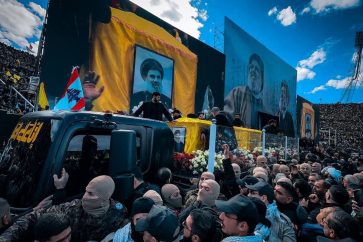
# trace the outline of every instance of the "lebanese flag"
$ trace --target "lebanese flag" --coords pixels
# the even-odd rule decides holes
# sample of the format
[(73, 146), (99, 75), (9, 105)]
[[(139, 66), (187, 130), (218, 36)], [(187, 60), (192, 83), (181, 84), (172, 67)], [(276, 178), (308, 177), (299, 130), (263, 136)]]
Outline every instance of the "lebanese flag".
[(27, 51), (34, 53), (33, 52), (33, 47), (30, 43), (29, 46), (26, 46)]
[(74, 67), (69, 81), (66, 87), (66, 89), (62, 96), (55, 106), (53, 111), (64, 110), (70, 110), (75, 111), (84, 110), (85, 106), (85, 102), (84, 97), (82, 86), (78, 71), (76, 67)]

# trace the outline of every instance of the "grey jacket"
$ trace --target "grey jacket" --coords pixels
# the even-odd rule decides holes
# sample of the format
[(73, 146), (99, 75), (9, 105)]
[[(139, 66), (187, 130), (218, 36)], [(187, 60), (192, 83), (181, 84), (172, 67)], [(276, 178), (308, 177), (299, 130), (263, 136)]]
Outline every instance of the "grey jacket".
[(277, 204), (276, 206), (275, 202), (270, 204), (267, 207), (267, 213), (266, 217), (271, 223), (271, 228), (270, 226), (271, 234), (269, 238), (268, 241), (287, 242), (296, 242), (296, 237), (293, 223), (291, 221), (286, 215), (282, 213), (277, 209)]

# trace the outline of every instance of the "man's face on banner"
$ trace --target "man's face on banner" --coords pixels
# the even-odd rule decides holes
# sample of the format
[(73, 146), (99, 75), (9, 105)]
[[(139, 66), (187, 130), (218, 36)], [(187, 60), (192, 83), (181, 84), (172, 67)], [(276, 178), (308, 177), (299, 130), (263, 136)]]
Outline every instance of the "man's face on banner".
[(180, 143), (181, 141), (180, 132), (176, 131), (174, 133), (174, 140), (176, 143)]
[(248, 69), (248, 76), (249, 82), (251, 86), (249, 87), (251, 88), (253, 93), (258, 95), (261, 90), (262, 82), (262, 71), (261, 67), (257, 61), (256, 60), (252, 60), (249, 64)]
[(161, 74), (158, 70), (152, 69), (148, 71), (147, 75), (145, 80), (147, 85), (147, 90), (150, 92), (162, 92), (162, 83)]

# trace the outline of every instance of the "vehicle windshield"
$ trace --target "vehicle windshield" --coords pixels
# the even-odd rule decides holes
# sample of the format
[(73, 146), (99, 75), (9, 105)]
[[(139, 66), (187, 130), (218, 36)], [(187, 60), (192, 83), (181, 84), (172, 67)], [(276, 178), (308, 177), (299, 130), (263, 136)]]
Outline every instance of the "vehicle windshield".
[(27, 207), (31, 206), (32, 199), (36, 189), (42, 169), (44, 163), (48, 153), (51, 142), (51, 135), (54, 134), (54, 127), (52, 133), (52, 126), (57, 127), (60, 121), (59, 120), (31, 119), (32, 120), (21, 119), (15, 128), (0, 158), (0, 196), (6, 198), (13, 207)]

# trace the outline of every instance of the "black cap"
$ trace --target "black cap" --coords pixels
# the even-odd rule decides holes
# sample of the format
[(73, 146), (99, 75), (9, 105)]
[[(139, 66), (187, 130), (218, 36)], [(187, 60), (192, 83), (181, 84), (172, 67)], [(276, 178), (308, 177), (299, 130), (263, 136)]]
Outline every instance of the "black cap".
[(141, 213), (149, 213), (151, 209), (155, 203), (152, 199), (145, 197), (140, 197), (134, 201), (132, 205), (131, 212), (130, 216), (132, 217), (136, 214)]
[(273, 187), (269, 184), (263, 181), (260, 181), (252, 185), (246, 185), (247, 188), (253, 191), (258, 191), (260, 195), (266, 195), (269, 202), (271, 203), (274, 199), (274, 191)]
[(139, 232), (147, 231), (154, 237), (160, 241), (171, 241), (175, 240), (179, 233), (175, 233), (179, 226), (179, 222), (177, 216), (169, 209), (165, 207), (154, 205), (146, 218), (143, 218), (138, 221), (135, 228)]
[(252, 185), (256, 184), (259, 180), (257, 178), (250, 175), (245, 176), (243, 179), (237, 179), (236, 181), (238, 185), (242, 187), (246, 187), (246, 185)]
[(247, 197), (243, 195), (237, 195), (227, 200), (229, 201), (225, 201), (217, 200), (215, 203), (217, 208), (222, 212), (224, 212), (228, 214), (233, 214), (237, 216), (240, 221), (246, 221), (249, 225), (249, 226), (254, 228), (256, 224), (257, 224), (259, 219), (257, 210), (253, 202)]

